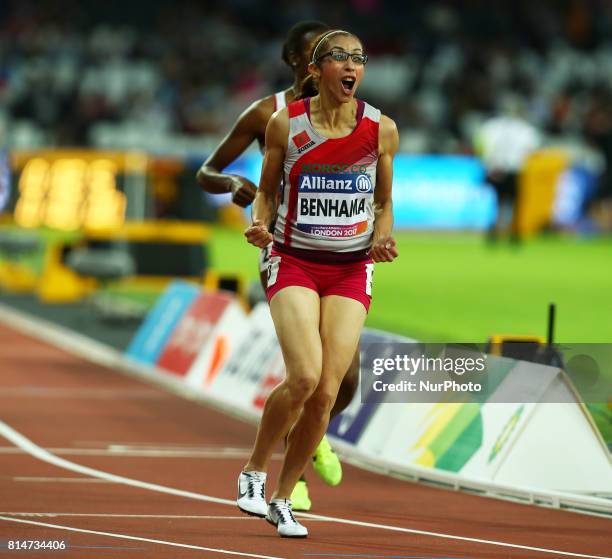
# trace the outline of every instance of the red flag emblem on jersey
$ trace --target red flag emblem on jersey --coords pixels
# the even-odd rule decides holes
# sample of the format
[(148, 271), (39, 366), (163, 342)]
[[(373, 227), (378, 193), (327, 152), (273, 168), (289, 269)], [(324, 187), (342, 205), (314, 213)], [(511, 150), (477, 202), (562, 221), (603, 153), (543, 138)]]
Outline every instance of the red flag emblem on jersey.
[(310, 141), (310, 138), (305, 130), (304, 130), (293, 137), (292, 139), (296, 146), (296, 147), (300, 148)]

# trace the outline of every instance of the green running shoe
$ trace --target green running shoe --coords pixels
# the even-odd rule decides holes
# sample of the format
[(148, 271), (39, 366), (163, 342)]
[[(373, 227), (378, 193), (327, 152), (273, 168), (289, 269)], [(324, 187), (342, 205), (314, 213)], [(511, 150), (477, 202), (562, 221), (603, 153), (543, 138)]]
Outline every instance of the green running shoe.
[(292, 509), (296, 511), (309, 511), (312, 505), (311, 501), (309, 497), (307, 482), (303, 480), (299, 480), (296, 485), (291, 495), (291, 499)]
[(326, 436), (324, 436), (318, 446), (313, 457), (313, 467), (322, 480), (330, 486), (336, 486), (341, 482), (342, 476), (342, 466), (337, 456), (328, 441)]

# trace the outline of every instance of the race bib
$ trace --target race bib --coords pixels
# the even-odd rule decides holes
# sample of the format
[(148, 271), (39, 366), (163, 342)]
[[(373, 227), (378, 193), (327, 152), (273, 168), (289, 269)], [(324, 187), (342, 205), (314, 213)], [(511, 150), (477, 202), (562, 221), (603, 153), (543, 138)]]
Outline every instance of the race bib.
[(356, 236), (366, 232), (368, 224), (368, 210), (373, 194), (373, 186), (369, 175), (365, 174), (301, 174), (298, 178), (298, 194), (296, 224), (298, 229), (308, 234), (330, 238), (344, 238)]

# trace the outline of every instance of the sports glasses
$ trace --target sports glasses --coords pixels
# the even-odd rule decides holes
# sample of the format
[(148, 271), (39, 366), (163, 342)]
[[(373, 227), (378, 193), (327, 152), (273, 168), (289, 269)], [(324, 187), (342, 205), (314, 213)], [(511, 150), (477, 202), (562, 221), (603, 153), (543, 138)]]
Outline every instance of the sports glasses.
[(341, 62), (345, 62), (350, 57), (355, 64), (362, 65), (366, 64), (368, 60), (368, 56), (364, 54), (352, 54), (342, 50), (337, 49), (333, 49), (326, 53), (322, 54), (317, 57), (316, 62), (329, 55), (334, 61)]

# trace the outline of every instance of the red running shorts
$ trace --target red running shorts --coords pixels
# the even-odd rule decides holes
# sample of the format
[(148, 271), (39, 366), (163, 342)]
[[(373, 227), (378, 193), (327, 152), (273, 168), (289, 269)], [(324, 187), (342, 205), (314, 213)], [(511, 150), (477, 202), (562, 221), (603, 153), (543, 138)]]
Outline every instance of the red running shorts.
[(330, 295), (342, 296), (356, 300), (363, 304), (367, 313), (371, 302), (371, 296), (373, 269), (373, 261), (369, 258), (358, 262), (342, 263), (315, 263), (293, 256), (279, 253), (273, 249), (269, 260), (267, 289), (266, 293), (269, 302), (283, 288), (291, 286), (299, 286), (311, 289), (318, 293), (321, 298)]

